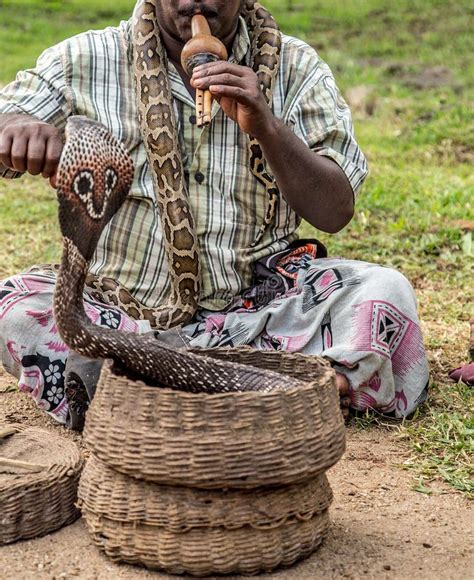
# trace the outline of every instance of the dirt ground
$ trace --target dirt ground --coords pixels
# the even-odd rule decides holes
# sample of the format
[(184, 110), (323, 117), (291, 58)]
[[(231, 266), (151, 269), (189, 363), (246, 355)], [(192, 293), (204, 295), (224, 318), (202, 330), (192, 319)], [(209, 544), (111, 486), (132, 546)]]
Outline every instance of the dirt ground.
[[(397, 467), (407, 456), (407, 450), (396, 438), (396, 432), (377, 427), (361, 431), (352, 426), (348, 430), (348, 448), (344, 457), (328, 474), (336, 497), (331, 509), (332, 529), (323, 546), (308, 559), (288, 569), (284, 569), (258, 577), (277, 579), (370, 578), (463, 579), (474, 578), (474, 554), (472, 548), (474, 525), (472, 509), (468, 501), (448, 488), (440, 485), (436, 494), (429, 496), (412, 491), (413, 476)], [(42, 538), (18, 543), (0, 548), (0, 579), (4, 580), (77, 578), (95, 580), (162, 578), (176, 578), (154, 572), (112, 563), (98, 551), (89, 538), (83, 520)], [(26, 396), (8, 388), (11, 383), (0, 371), (0, 422), (19, 422), (53, 429), (80, 442), (79, 437), (56, 425), (36, 409)]]

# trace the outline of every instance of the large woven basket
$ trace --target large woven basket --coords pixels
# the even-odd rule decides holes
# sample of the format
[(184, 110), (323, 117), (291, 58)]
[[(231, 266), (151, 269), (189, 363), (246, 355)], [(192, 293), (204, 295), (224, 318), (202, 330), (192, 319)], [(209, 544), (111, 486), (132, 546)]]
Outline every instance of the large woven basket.
[(288, 374), (306, 381), (301, 387), (264, 393), (256, 392), (203, 395), (152, 387), (119, 374), (109, 361), (104, 365), (95, 397), (88, 412), (85, 433), (86, 442), (96, 456), (118, 471), (136, 478), (159, 483), (211, 489), (230, 488), (246, 488), (293, 483), (323, 473), (339, 460), (345, 449), (345, 430), (333, 371), (327, 362), (317, 357), (279, 352), (268, 352), (241, 347), (229, 349), (208, 349), (199, 353)]
[(319, 475), (305, 482), (277, 488), (226, 491), (204, 490), (166, 486), (135, 480), (112, 470), (92, 455), (88, 461), (81, 480), (79, 494), (81, 508), (87, 525), (94, 541), (112, 559), (159, 569), (178, 574), (186, 573), (201, 576), (219, 573), (253, 573), (270, 570), (280, 565), (289, 565), (312, 552), (321, 543), (329, 527), (328, 508), (333, 497), (325, 475)]
[(84, 463), (81, 454), (75, 443), (46, 430), (18, 425), (1, 425), (0, 430), (0, 545), (44, 535), (72, 522), (80, 516), (80, 511), (76, 508), (78, 481)]

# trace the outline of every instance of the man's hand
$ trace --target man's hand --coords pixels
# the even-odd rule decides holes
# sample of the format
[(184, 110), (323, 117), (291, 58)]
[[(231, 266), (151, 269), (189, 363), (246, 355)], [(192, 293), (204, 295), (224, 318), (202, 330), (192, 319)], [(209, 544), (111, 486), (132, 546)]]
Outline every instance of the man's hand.
[(222, 61), (196, 67), (191, 82), (192, 87), (204, 90), (209, 89), (219, 103), (225, 114), (237, 123), (242, 131), (251, 135), (258, 140), (266, 160), (283, 196), (296, 213), (317, 228), (325, 232), (334, 233), (342, 229), (352, 218), (354, 210), (354, 198), (351, 186), (345, 174), (336, 162), (311, 150), (284, 122), (274, 116), (263, 95), (255, 72), (250, 68)]
[(256, 74), (251, 68), (223, 61), (201, 65), (195, 68), (191, 81), (193, 88), (204, 90), (209, 89), (226, 115), (238, 124), (242, 131), (253, 136), (258, 139), (266, 133), (273, 120), (273, 114), (264, 97)]
[(27, 172), (33, 175), (41, 175), (46, 178), (54, 178), (59, 161), (63, 145), (61, 132), (56, 128), (29, 115), (19, 114), (0, 115), (0, 163), (8, 168), (22, 173)]

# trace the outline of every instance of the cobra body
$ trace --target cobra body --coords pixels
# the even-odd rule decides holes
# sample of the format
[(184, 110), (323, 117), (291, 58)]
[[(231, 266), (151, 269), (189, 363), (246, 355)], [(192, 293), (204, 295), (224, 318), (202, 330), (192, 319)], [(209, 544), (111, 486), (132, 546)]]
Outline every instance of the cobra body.
[[(125, 288), (111, 278), (88, 275), (86, 284), (98, 293), (103, 301), (120, 308), (133, 318), (148, 320), (153, 329), (167, 329), (189, 321), (197, 310), (200, 294), (200, 270), (198, 241), (196, 236), (193, 217), (187, 194), (167, 72), (167, 57), (160, 40), (155, 4), (154, 0), (144, 0), (138, 5), (134, 16), (133, 33), (134, 72), (136, 80), (136, 93), (141, 132), (154, 182), (170, 276), (170, 287), (169, 298), (166, 304), (157, 308), (150, 308), (142, 304)], [(281, 47), (281, 36), (277, 25), (270, 13), (254, 0), (246, 0), (242, 14), (247, 24), (252, 41), (251, 64), (259, 79), (263, 94), (270, 106), (275, 81), (279, 67)], [(257, 180), (265, 186), (268, 198), (266, 214), (252, 246), (257, 245), (274, 218), (279, 198), (278, 188), (274, 179), (267, 171), (261, 148), (257, 140), (249, 138), (250, 170)]]
[(65, 140), (57, 177), (60, 227), (63, 235), (63, 255), (56, 286), (54, 301), (54, 313), (60, 335), (69, 347), (89, 358), (111, 358), (130, 376), (144, 380), (149, 384), (194, 392), (218, 393), (222, 392), (283, 389), (300, 385), (299, 381), (287, 376), (246, 366), (218, 360), (171, 348), (149, 336), (131, 334), (99, 327), (88, 319), (83, 306), (83, 291), (89, 264), (102, 230), (123, 202), (129, 190), (133, 176), (133, 163), (122, 145), (101, 125), (84, 117), (72, 117), (67, 122)]

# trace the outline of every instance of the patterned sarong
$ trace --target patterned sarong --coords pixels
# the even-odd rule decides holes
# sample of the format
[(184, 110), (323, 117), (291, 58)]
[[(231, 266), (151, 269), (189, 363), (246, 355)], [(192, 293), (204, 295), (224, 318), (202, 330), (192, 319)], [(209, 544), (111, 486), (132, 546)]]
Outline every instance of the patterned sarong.
[[(200, 311), (191, 324), (172, 331), (182, 344), (198, 347), (213, 347), (247, 345), (260, 349), (282, 350), (322, 356), (330, 360), (336, 370), (348, 377), (352, 407), (359, 410), (372, 409), (398, 417), (409, 416), (427, 396), (428, 371), (413, 289), (405, 277), (395, 270), (364, 262), (325, 257), (325, 250), (320, 244), (310, 240), (300, 240), (281, 252), (255, 264), (253, 285), (228, 310), (220, 312)], [(64, 391), (64, 371), (68, 350), (58, 335), (52, 312), (52, 304), (55, 280), (54, 272), (16, 275), (0, 283), (0, 356), (6, 370), (19, 379), (19, 388), (33, 396), (38, 405), (60, 422), (66, 421), (68, 407)], [(84, 296), (86, 311), (93, 323), (128, 332), (150, 332), (148, 322), (132, 320), (118, 309), (102, 304), (86, 292)]]

